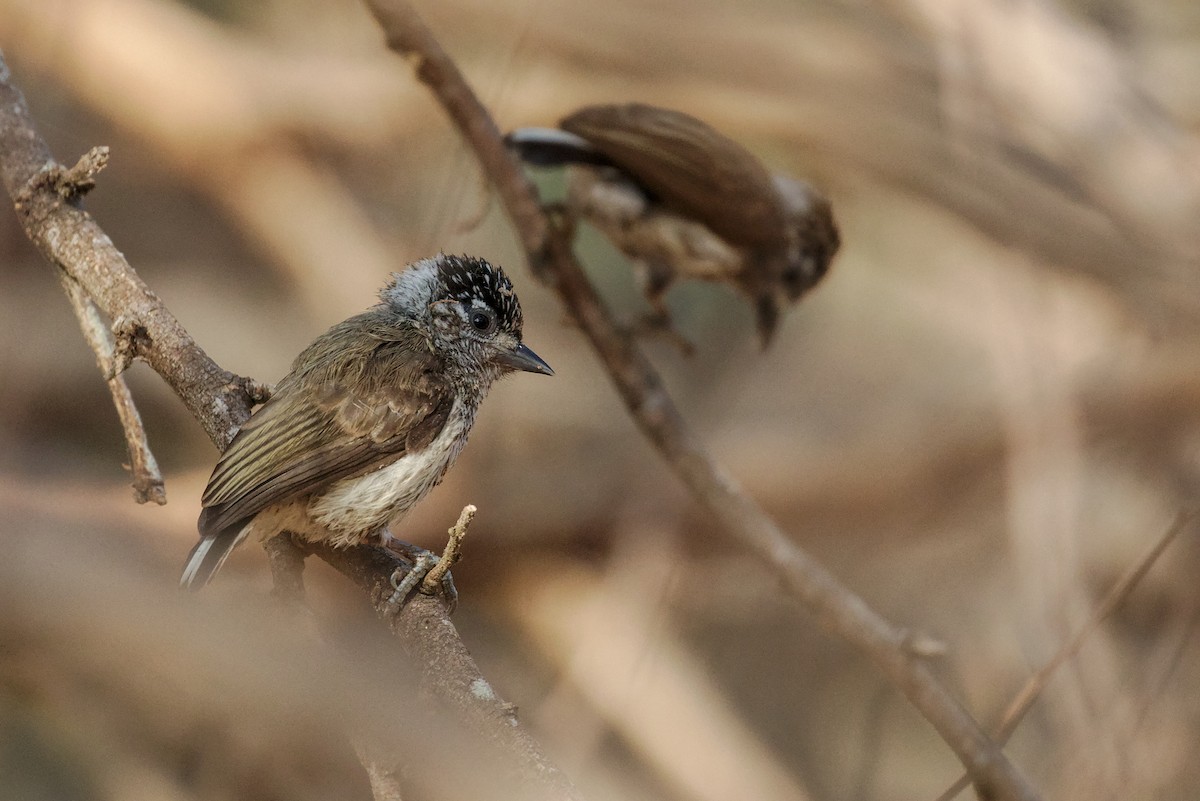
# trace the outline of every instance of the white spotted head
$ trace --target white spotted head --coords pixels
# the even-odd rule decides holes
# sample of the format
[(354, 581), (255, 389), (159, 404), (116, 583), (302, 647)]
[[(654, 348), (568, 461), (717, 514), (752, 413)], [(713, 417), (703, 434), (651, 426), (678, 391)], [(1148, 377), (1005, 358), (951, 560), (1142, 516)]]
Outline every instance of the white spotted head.
[(435, 257), (415, 262), (402, 272), (393, 274), (391, 282), (381, 291), (381, 299), (393, 311), (411, 320), (424, 330), (434, 349), (458, 375), (473, 380), (483, 379), (487, 383), (505, 373), (520, 370), (552, 375), (554, 371), (522, 343), (523, 318), (519, 301), (509, 280), (502, 269), (481, 258), (440, 254)]

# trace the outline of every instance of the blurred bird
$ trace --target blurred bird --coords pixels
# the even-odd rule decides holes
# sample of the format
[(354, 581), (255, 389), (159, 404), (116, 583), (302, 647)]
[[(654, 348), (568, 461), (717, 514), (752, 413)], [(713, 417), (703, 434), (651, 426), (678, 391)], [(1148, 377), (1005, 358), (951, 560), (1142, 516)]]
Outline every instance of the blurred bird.
[(536, 166), (569, 166), (565, 210), (570, 219), (589, 220), (635, 263), (642, 288), (655, 313), (652, 322), (661, 327), (671, 325), (664, 295), (676, 279), (691, 278), (726, 283), (746, 295), (755, 306), (758, 332), (765, 348), (774, 334), (782, 308), (796, 301), (823, 277), (841, 242), (828, 200), (808, 184), (783, 175), (771, 175), (748, 150), (694, 117), (675, 111), (642, 104), (586, 106), (560, 121), (560, 129), (524, 128), (513, 131), (505, 140), (523, 162)]
[(380, 304), (331, 328), (300, 354), (271, 397), (241, 428), (221, 457), (204, 492), (198, 526), (201, 538), (190, 553), (181, 577), (181, 586), (194, 589), (206, 585), (234, 548), (251, 532), (263, 540), (285, 529), (311, 541), (346, 546), (372, 541), (391, 542), (388, 524), (399, 519), (439, 483), (464, 446), (478, 408), (493, 381), (509, 372), (522, 371), (553, 375), (551, 368), (522, 342), (522, 312), (510, 282), (501, 269), (479, 258), (440, 255), (414, 263), (398, 274), (380, 291)]

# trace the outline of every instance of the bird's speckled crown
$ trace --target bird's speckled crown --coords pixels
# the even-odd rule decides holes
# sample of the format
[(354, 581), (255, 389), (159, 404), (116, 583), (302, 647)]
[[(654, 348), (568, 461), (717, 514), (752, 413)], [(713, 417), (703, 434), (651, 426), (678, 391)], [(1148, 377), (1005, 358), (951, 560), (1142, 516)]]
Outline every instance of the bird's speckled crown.
[(478, 302), (485, 304), (498, 313), (502, 327), (520, 337), (523, 320), (521, 308), (510, 281), (500, 267), (478, 257), (440, 254), (438, 256), (414, 262), (403, 271), (392, 274), (391, 280), (380, 292), (380, 299), (406, 314), (414, 314), (433, 301), (456, 300), (468, 309)]

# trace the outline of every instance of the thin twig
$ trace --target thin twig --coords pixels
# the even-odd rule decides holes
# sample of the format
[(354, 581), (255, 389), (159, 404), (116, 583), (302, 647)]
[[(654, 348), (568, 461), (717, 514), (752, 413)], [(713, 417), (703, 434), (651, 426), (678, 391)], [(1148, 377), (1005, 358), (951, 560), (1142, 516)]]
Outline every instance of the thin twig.
[[(1078, 629), (1043, 666), (1030, 676), (1005, 710), (993, 736), (998, 743), (1005, 744), (1054, 674), (1064, 663), (1075, 657), (1098, 628), (1123, 603), (1166, 549), (1198, 514), (1200, 510), (1185, 510), (1179, 512), (1173, 522), (1154, 544), (1114, 583), (1083, 626)], [(969, 778), (963, 775), (938, 797), (936, 801), (950, 801), (969, 784)]]
[(265, 541), (264, 546), (272, 576), (272, 595), (286, 607), (296, 611), (307, 610), (307, 598), (303, 579), (305, 551), (296, 545), (290, 533), (282, 532)]
[(712, 460), (682, 418), (655, 370), (631, 340), (620, 332), (571, 252), (570, 243), (557, 231), (540, 208), (531, 184), (506, 150), (496, 126), (456, 66), (411, 6), (402, 0), (366, 0), (384, 30), (390, 47), (416, 63), (417, 74), (438, 99), (489, 175), (519, 235), (534, 273), (550, 281), (602, 360), (635, 421), (690, 490), (730, 535), (764, 559), (794, 596), (805, 604), (829, 630), (865, 652), (933, 725), (962, 761), (984, 798), (1035, 799), (1039, 795), (963, 707), (934, 676), (924, 661), (904, 648), (905, 637), (785, 535), (778, 525)]
[(458, 562), (461, 557), (461, 547), (469, 526), (477, 511), (477, 507), (469, 503), (463, 509), (455, 525), (448, 530), (448, 542), (438, 563), (429, 570), (422, 583), (421, 590), (426, 593), (434, 594), (438, 592), (444, 578), (454, 564)]
[(84, 336), (95, 355), (101, 373), (105, 376), (125, 436), (129, 457), (128, 467), (133, 479), (134, 498), (139, 503), (153, 502), (159, 505), (166, 504), (165, 484), (160, 470), (150, 447), (141, 417), (124, 377), (117, 368), (116, 347), (111, 332), (102, 319), (100, 311), (78, 283), (60, 270), (59, 277), (77, 318)]

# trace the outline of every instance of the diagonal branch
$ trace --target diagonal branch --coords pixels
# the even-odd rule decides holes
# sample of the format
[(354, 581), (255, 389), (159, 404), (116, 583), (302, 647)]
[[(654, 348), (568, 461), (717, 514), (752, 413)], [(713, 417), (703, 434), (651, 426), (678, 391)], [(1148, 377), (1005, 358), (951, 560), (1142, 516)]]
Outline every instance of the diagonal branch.
[(445, 109), (493, 182), (517, 231), (535, 274), (548, 278), (597, 351), (635, 421), (690, 490), (731, 536), (763, 558), (793, 595), (805, 604), (830, 631), (867, 654), (933, 725), (958, 756), (984, 798), (1035, 799), (1039, 795), (963, 707), (936, 678), (925, 662), (906, 647), (906, 634), (889, 623), (790, 540), (779, 527), (708, 454), (685, 423), (653, 367), (630, 339), (619, 331), (571, 252), (570, 244), (542, 213), (531, 185), (505, 149), (496, 126), (452, 60), (410, 5), (402, 0), (366, 0), (386, 33), (389, 47), (415, 61), (418, 78), (427, 85)]
[[(381, 550), (369, 548), (335, 548), (319, 543), (304, 543), (302, 547), (321, 558), (347, 577), (368, 595), (381, 618), (386, 621), (407, 652), (420, 666), (424, 688), (438, 697), (452, 700), (469, 725), (512, 759), (512, 765), (519, 783), (534, 790), (536, 797), (554, 798), (558, 801), (577, 801), (582, 797), (569, 779), (545, 755), (538, 744), (519, 723), (515, 707), (499, 698), (462, 642), (440, 599), (421, 592), (415, 593), (398, 615), (393, 613), (388, 602), (394, 591), (390, 578), (396, 562)], [(368, 764), (373, 783), (384, 775)]]
[[(10, 71), (0, 53), (0, 176), (11, 197), (26, 234), (47, 260), (55, 266), (68, 292), (115, 321), (118, 336), (112, 372), (117, 373), (130, 357), (142, 358), (170, 385), (219, 449), (225, 447), (254, 405), (264, 399), (263, 386), (220, 368), (197, 344), (119, 252), (97, 223), (78, 204), (90, 178), (89, 160), (68, 171), (56, 162), (36, 129), (22, 93), (12, 84)], [(512, 770), (535, 798), (577, 799), (580, 795), (519, 723), (512, 707), (495, 694), (467, 652), (441, 601), (420, 594), (397, 614), (387, 605), (393, 564), (370, 547), (332, 551), (315, 549), (319, 556), (366, 586), (387, 585), (388, 593), (370, 595), (379, 616), (391, 618), (390, 627), (419, 665), (426, 691), (444, 701), (484, 737), (508, 750)], [(276, 542), (268, 550), (274, 573), (292, 578), (280, 591), (288, 603), (301, 602), (298, 559), (290, 543)]]

